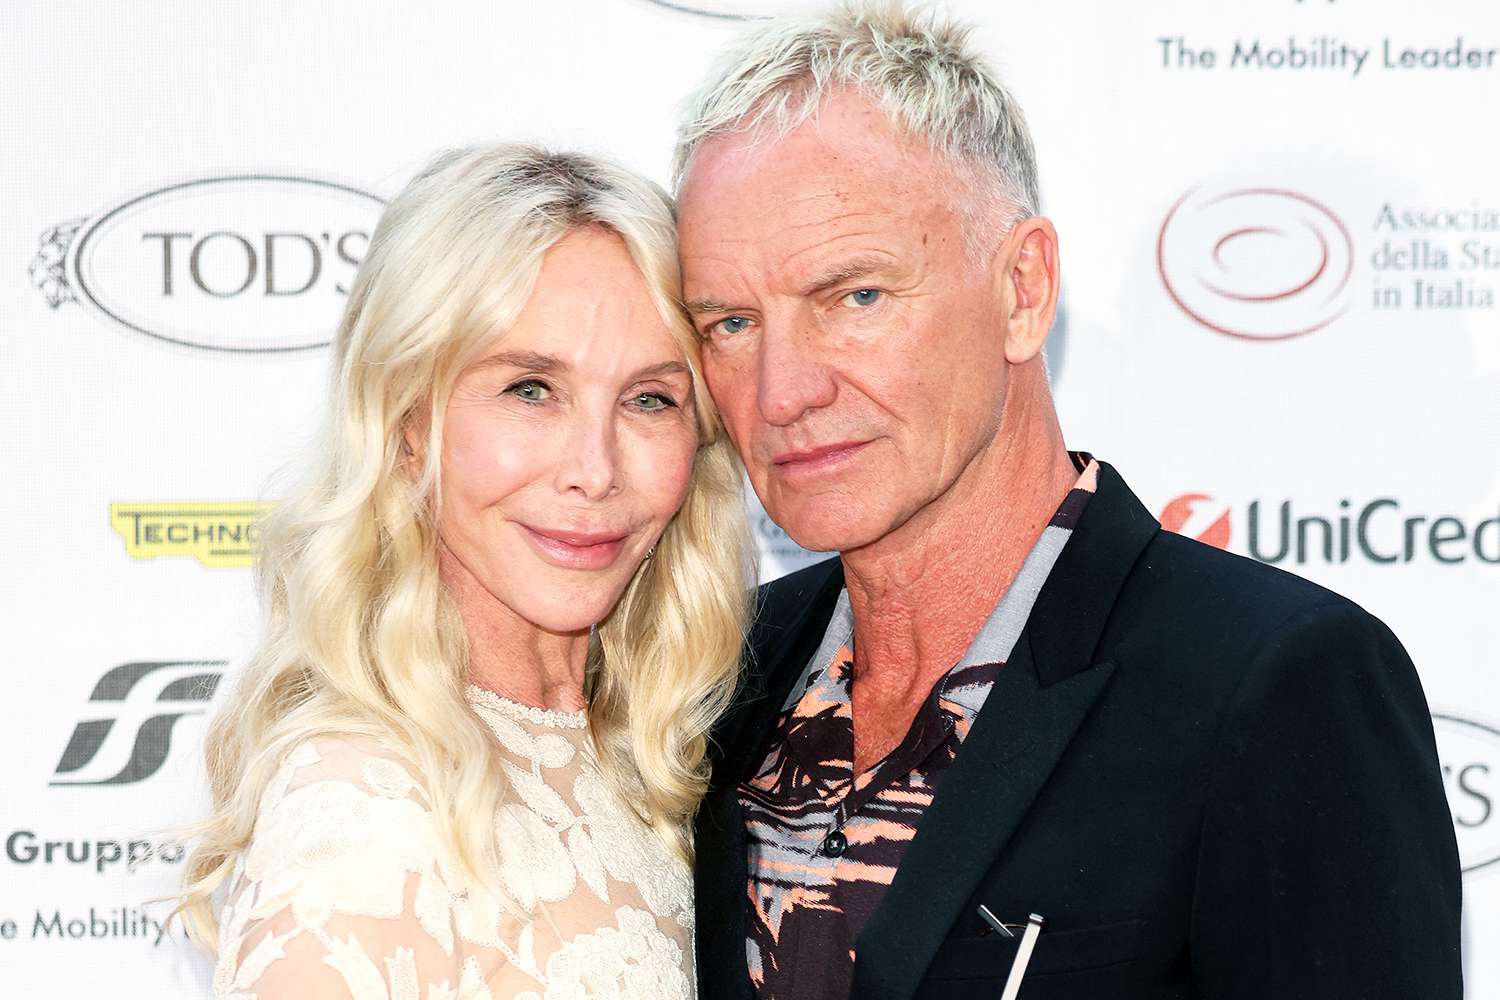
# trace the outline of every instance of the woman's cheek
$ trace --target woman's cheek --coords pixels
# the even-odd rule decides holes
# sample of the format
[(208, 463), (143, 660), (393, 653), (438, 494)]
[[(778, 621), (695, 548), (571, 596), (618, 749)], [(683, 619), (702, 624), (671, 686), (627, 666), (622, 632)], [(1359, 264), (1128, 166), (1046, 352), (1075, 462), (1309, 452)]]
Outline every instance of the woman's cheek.
[(678, 434), (666, 435), (651, 448), (645, 472), (647, 482), (653, 484), (651, 490), (655, 512), (663, 523), (674, 515), (685, 499), (690, 482), (698, 445), (696, 428), (683, 426)]
[(545, 428), (539, 424), (507, 419), (505, 415), (491, 410), (465, 408), (450, 412), (445, 431), (445, 478), (482, 503), (494, 502), (530, 480), (529, 468), (551, 452), (545, 445)]

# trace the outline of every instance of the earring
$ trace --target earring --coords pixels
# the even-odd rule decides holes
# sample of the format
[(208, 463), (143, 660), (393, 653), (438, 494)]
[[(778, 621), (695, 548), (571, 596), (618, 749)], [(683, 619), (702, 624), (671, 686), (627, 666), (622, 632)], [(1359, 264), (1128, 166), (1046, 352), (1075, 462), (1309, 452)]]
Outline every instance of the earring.
[(654, 557), (656, 550), (656, 545), (652, 544), (645, 555), (644, 560), (649, 560)]

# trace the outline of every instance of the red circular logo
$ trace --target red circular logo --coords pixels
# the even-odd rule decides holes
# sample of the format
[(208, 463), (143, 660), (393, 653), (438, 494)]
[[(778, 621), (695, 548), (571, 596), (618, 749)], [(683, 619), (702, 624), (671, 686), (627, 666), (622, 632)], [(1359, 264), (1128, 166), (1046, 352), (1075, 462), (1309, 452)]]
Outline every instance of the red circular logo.
[(1189, 493), (1178, 497), (1169, 502), (1161, 512), (1159, 518), (1163, 528), (1226, 550), (1231, 540), (1231, 512), (1228, 505), (1207, 494)]
[(1323, 329), (1348, 309), (1345, 293), (1354, 267), (1354, 245), (1346, 225), (1324, 205), (1302, 193), (1278, 188), (1258, 187), (1221, 191), (1192, 189), (1173, 205), (1162, 224), (1157, 241), (1157, 267), (1166, 292), (1186, 315), (1210, 330), (1236, 338), (1267, 341), (1288, 339)]

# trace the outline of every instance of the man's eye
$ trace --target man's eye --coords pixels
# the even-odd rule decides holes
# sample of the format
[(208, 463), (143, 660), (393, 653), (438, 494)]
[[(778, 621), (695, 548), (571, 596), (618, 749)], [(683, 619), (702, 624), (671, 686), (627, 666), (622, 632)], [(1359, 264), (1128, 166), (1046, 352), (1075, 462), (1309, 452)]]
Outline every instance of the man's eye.
[(725, 335), (733, 335), (743, 332), (749, 324), (749, 319), (741, 316), (731, 316), (716, 322), (711, 328), (711, 332), (715, 332)]
[(544, 383), (535, 379), (527, 379), (509, 386), (505, 391), (527, 402), (535, 403), (544, 401), (550, 397), (551, 389)]
[(862, 288), (849, 293), (845, 296), (845, 300), (850, 304), (863, 307), (874, 304), (879, 298), (881, 294), (880, 290), (871, 288)]

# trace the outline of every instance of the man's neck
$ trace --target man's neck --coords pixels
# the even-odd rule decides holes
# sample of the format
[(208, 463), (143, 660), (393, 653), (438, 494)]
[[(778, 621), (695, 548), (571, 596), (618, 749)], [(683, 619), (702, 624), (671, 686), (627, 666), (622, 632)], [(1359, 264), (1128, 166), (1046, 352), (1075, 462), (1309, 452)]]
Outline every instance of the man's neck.
[(871, 545), (842, 554), (855, 629), (854, 708), (857, 764), (863, 750), (878, 759), (903, 735), (915, 710), (935, 682), (959, 660), (1013, 581), (1034, 544), (1077, 479), (1044, 383), (1013, 386), (995, 441), (975, 458), (947, 491), (895, 531)]

